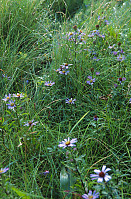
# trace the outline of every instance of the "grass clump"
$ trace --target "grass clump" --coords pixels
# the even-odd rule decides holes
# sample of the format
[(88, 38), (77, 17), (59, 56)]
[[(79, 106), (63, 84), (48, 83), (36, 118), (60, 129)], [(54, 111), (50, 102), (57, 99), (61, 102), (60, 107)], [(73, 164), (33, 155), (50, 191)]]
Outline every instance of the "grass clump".
[(1, 65), (0, 71), (1, 75), (0, 127), (1, 133), (0, 139), (1, 147), (1, 160), (0, 181), (2, 188), (0, 194), (2, 198), (72, 198), (130, 198), (129, 178), (130, 172), (130, 106), (131, 101), (130, 92), (130, 65), (129, 40), (130, 32), (129, 25), (130, 21), (129, 16), (129, 1), (124, 2), (110, 1), (84, 1), (87, 8), (83, 8), (70, 19), (65, 17), (63, 21), (58, 21), (52, 10), (52, 4), (48, 1), (13, 1), (1, 1), (1, 21), (0, 25), (1, 43), (1, 51), (0, 53)]

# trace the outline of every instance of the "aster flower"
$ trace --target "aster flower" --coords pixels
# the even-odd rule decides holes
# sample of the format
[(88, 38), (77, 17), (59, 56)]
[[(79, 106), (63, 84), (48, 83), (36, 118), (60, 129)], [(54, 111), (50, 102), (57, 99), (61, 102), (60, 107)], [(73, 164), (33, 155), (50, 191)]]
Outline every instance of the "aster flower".
[(34, 120), (33, 118), (33, 120), (26, 123), (25, 121), (24, 124), (25, 122), (24, 126), (30, 126), (31, 127), (37, 124), (39, 122), (37, 121), (38, 122), (33, 122)]
[(121, 49), (119, 52), (122, 54), (125, 52)]
[(98, 120), (98, 116), (96, 114), (94, 117), (95, 122), (96, 121)]
[(101, 20), (105, 19), (105, 16), (101, 17), (100, 16), (99, 14), (98, 19), (99, 20)]
[(49, 171), (47, 169), (46, 171), (42, 173), (45, 175), (49, 174)]
[(117, 58), (118, 61), (123, 61), (125, 58), (126, 57), (119, 54), (119, 56)]
[(88, 79), (91, 79), (85, 82), (88, 83), (86, 84), (93, 85), (94, 81), (95, 83), (95, 77), (93, 80), (92, 76), (88, 76)]
[(5, 95), (5, 98), (1, 99), (6, 102), (6, 101), (10, 100), (11, 96), (11, 94), (7, 95)]
[(108, 48), (110, 49), (114, 48), (115, 44), (112, 45), (114, 46), (110, 46), (110, 44)]
[(77, 33), (75, 32), (70, 32), (66, 35), (68, 35), (69, 40), (72, 40), (74, 35)]
[(110, 24), (108, 20), (106, 20), (104, 21), (105, 25), (109, 25)]
[(100, 75), (100, 72), (96, 72), (96, 75)]
[(115, 55), (117, 55), (118, 52), (117, 51), (113, 51), (111, 52)]
[(101, 34), (103, 35), (99, 34), (101, 35), (97, 35), (100, 36), (98, 37), (105, 38), (105, 35)]
[(97, 180), (98, 183), (103, 182), (104, 179), (106, 182), (110, 180), (111, 179), (111, 175), (110, 177), (107, 172), (111, 170), (112, 169), (108, 168), (106, 170), (106, 166), (104, 165), (103, 164), (102, 171), (96, 169), (93, 171), (97, 174), (90, 174), (90, 176), (92, 179), (93, 180), (97, 179)]
[(78, 37), (78, 39), (80, 43), (78, 44), (81, 44), (85, 43), (86, 45), (86, 42), (82, 37), (80, 34)]
[(119, 81), (121, 85), (122, 81), (124, 81), (127, 79), (124, 77), (122, 78), (121, 76), (119, 79), (118, 77), (118, 81)]
[(129, 102), (131, 105), (131, 99), (130, 97)]
[(16, 108), (14, 101), (15, 103), (15, 99), (13, 102), (12, 98), (9, 102), (9, 104), (5, 104), (8, 106), (8, 109), (13, 109), (14, 111), (15, 106)]
[(94, 55), (93, 60), (98, 61), (100, 60), (95, 56)]
[(55, 84), (55, 82), (50, 81), (48, 81), (46, 82), (45, 83), (46, 86), (51, 86)]
[(13, 94), (13, 97), (22, 98), (25, 96), (21, 93), (22, 94), (16, 93), (18, 94)]
[(56, 72), (62, 71), (61, 70), (61, 68), (57, 69), (56, 70), (54, 69)]
[(70, 98), (72, 99), (67, 98), (66, 101), (66, 103), (71, 104), (75, 104), (73, 103), (77, 100), (75, 99), (74, 99)]
[(2, 74), (3, 77), (8, 79), (9, 81), (11, 77), (6, 76), (8, 75)]
[(2, 174), (8, 171), (10, 169), (8, 168), (1, 168), (0, 170), (0, 174)]
[(97, 194), (95, 190), (92, 194), (92, 191), (90, 189), (88, 194), (89, 195), (85, 194), (81, 196), (85, 199), (94, 199), (99, 198), (99, 191)]
[(73, 144), (77, 142), (77, 138), (70, 140), (69, 136), (68, 139), (64, 139), (64, 141), (60, 142), (61, 143), (57, 146), (62, 147), (63, 147), (63, 149), (67, 147), (72, 147), (77, 145)]
[(63, 75), (66, 75), (70, 72), (68, 71), (62, 70), (58, 72)]
[(74, 64), (72, 64), (62, 63), (64, 64), (59, 66), (61, 66), (61, 69), (68, 69), (69, 67), (70, 66)]
[(117, 88), (119, 86), (116, 84), (114, 84), (114, 87)]

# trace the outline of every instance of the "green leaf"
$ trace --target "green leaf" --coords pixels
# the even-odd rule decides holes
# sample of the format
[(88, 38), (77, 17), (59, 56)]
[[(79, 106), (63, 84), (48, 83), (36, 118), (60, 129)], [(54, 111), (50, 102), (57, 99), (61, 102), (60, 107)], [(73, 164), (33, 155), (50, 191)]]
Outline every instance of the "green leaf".
[(23, 192), (13, 186), (11, 186), (11, 189), (17, 193), (21, 198), (22, 196), (22, 199), (31, 199), (28, 195), (27, 197), (28, 193), (24, 192)]
[(66, 168), (63, 166), (60, 173), (60, 189), (63, 191), (68, 190), (69, 191), (68, 195), (66, 192), (67, 197), (65, 198), (70, 198), (72, 194), (71, 195), (72, 190), (71, 187), (74, 183), (74, 178), (73, 178), (71, 170), (67, 169), (66, 171)]

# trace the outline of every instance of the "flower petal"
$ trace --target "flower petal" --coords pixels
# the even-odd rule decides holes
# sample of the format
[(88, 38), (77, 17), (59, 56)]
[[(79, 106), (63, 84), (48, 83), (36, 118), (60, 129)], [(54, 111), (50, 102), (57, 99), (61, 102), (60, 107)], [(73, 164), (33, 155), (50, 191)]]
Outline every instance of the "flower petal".
[(105, 170), (105, 173), (111, 170), (112, 169), (108, 168)]
[(102, 171), (103, 172), (105, 173), (106, 166), (104, 165), (103, 164)]
[(98, 174), (102, 171), (95, 169), (94, 172)]
[(103, 182), (103, 178), (101, 178), (99, 177), (97, 181), (98, 183)]
[(108, 175), (104, 175), (106, 176), (104, 178), (106, 182), (110, 180), (112, 177)]

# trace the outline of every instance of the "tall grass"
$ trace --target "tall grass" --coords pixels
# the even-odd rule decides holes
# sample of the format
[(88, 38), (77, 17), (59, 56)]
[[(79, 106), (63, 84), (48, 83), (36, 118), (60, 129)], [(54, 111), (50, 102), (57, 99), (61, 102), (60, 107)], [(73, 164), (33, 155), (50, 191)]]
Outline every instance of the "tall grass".
[[(99, 194), (99, 198), (130, 198), (129, 176), (130, 172), (130, 85), (130, 45), (129, 41), (130, 35), (130, 17), (129, 13), (130, 1), (120, 2), (122, 1), (84, 1), (83, 8), (76, 13), (73, 18), (66, 17), (64, 13), (62, 21), (57, 19), (56, 15), (52, 9), (53, 4), (48, 1), (20, 1), (2, 0), (0, 8), (0, 32), (1, 38), (0, 42), (1, 48), (0, 54), (1, 64), (0, 70), (1, 76), (0, 83), (1, 87), (0, 112), (0, 126), (1, 134), (0, 138), (1, 156), (1, 168), (9, 167), (9, 171), (5, 174), (0, 173), (1, 176), (0, 181), (2, 188), (0, 192), (1, 198), (82, 198), (82, 194), (86, 194), (91, 190), (96, 190)], [(101, 169), (103, 164), (112, 169), (109, 172), (113, 178), (107, 183), (97, 183), (97, 181), (91, 181), (90, 175), (94, 169)], [(70, 139), (77, 138), (76, 147), (67, 147), (64, 149), (58, 146), (61, 141), (69, 137)], [(14, 109), (9, 109), (9, 101), (4, 101), (5, 95), (10, 93), (16, 107)], [(68, 69), (62, 68), (63, 63), (72, 64)], [(56, 82), (51, 86), (44, 85), (46, 81)], [(70, 72), (66, 75), (58, 73), (64, 70)], [(24, 97), (14, 97), (18, 93), (22, 93)], [(96, 34), (91, 31), (99, 29), (100, 34)], [(121, 61), (117, 58), (120, 55), (126, 58)], [(70, 99), (75, 100), (73, 104), (67, 103)], [(32, 126), (30, 122), (39, 122)], [(47, 169), (50, 172), (44, 173)], [(117, 56), (113, 53), (117, 51)], [(24, 125), (29, 123), (29, 127)]]

